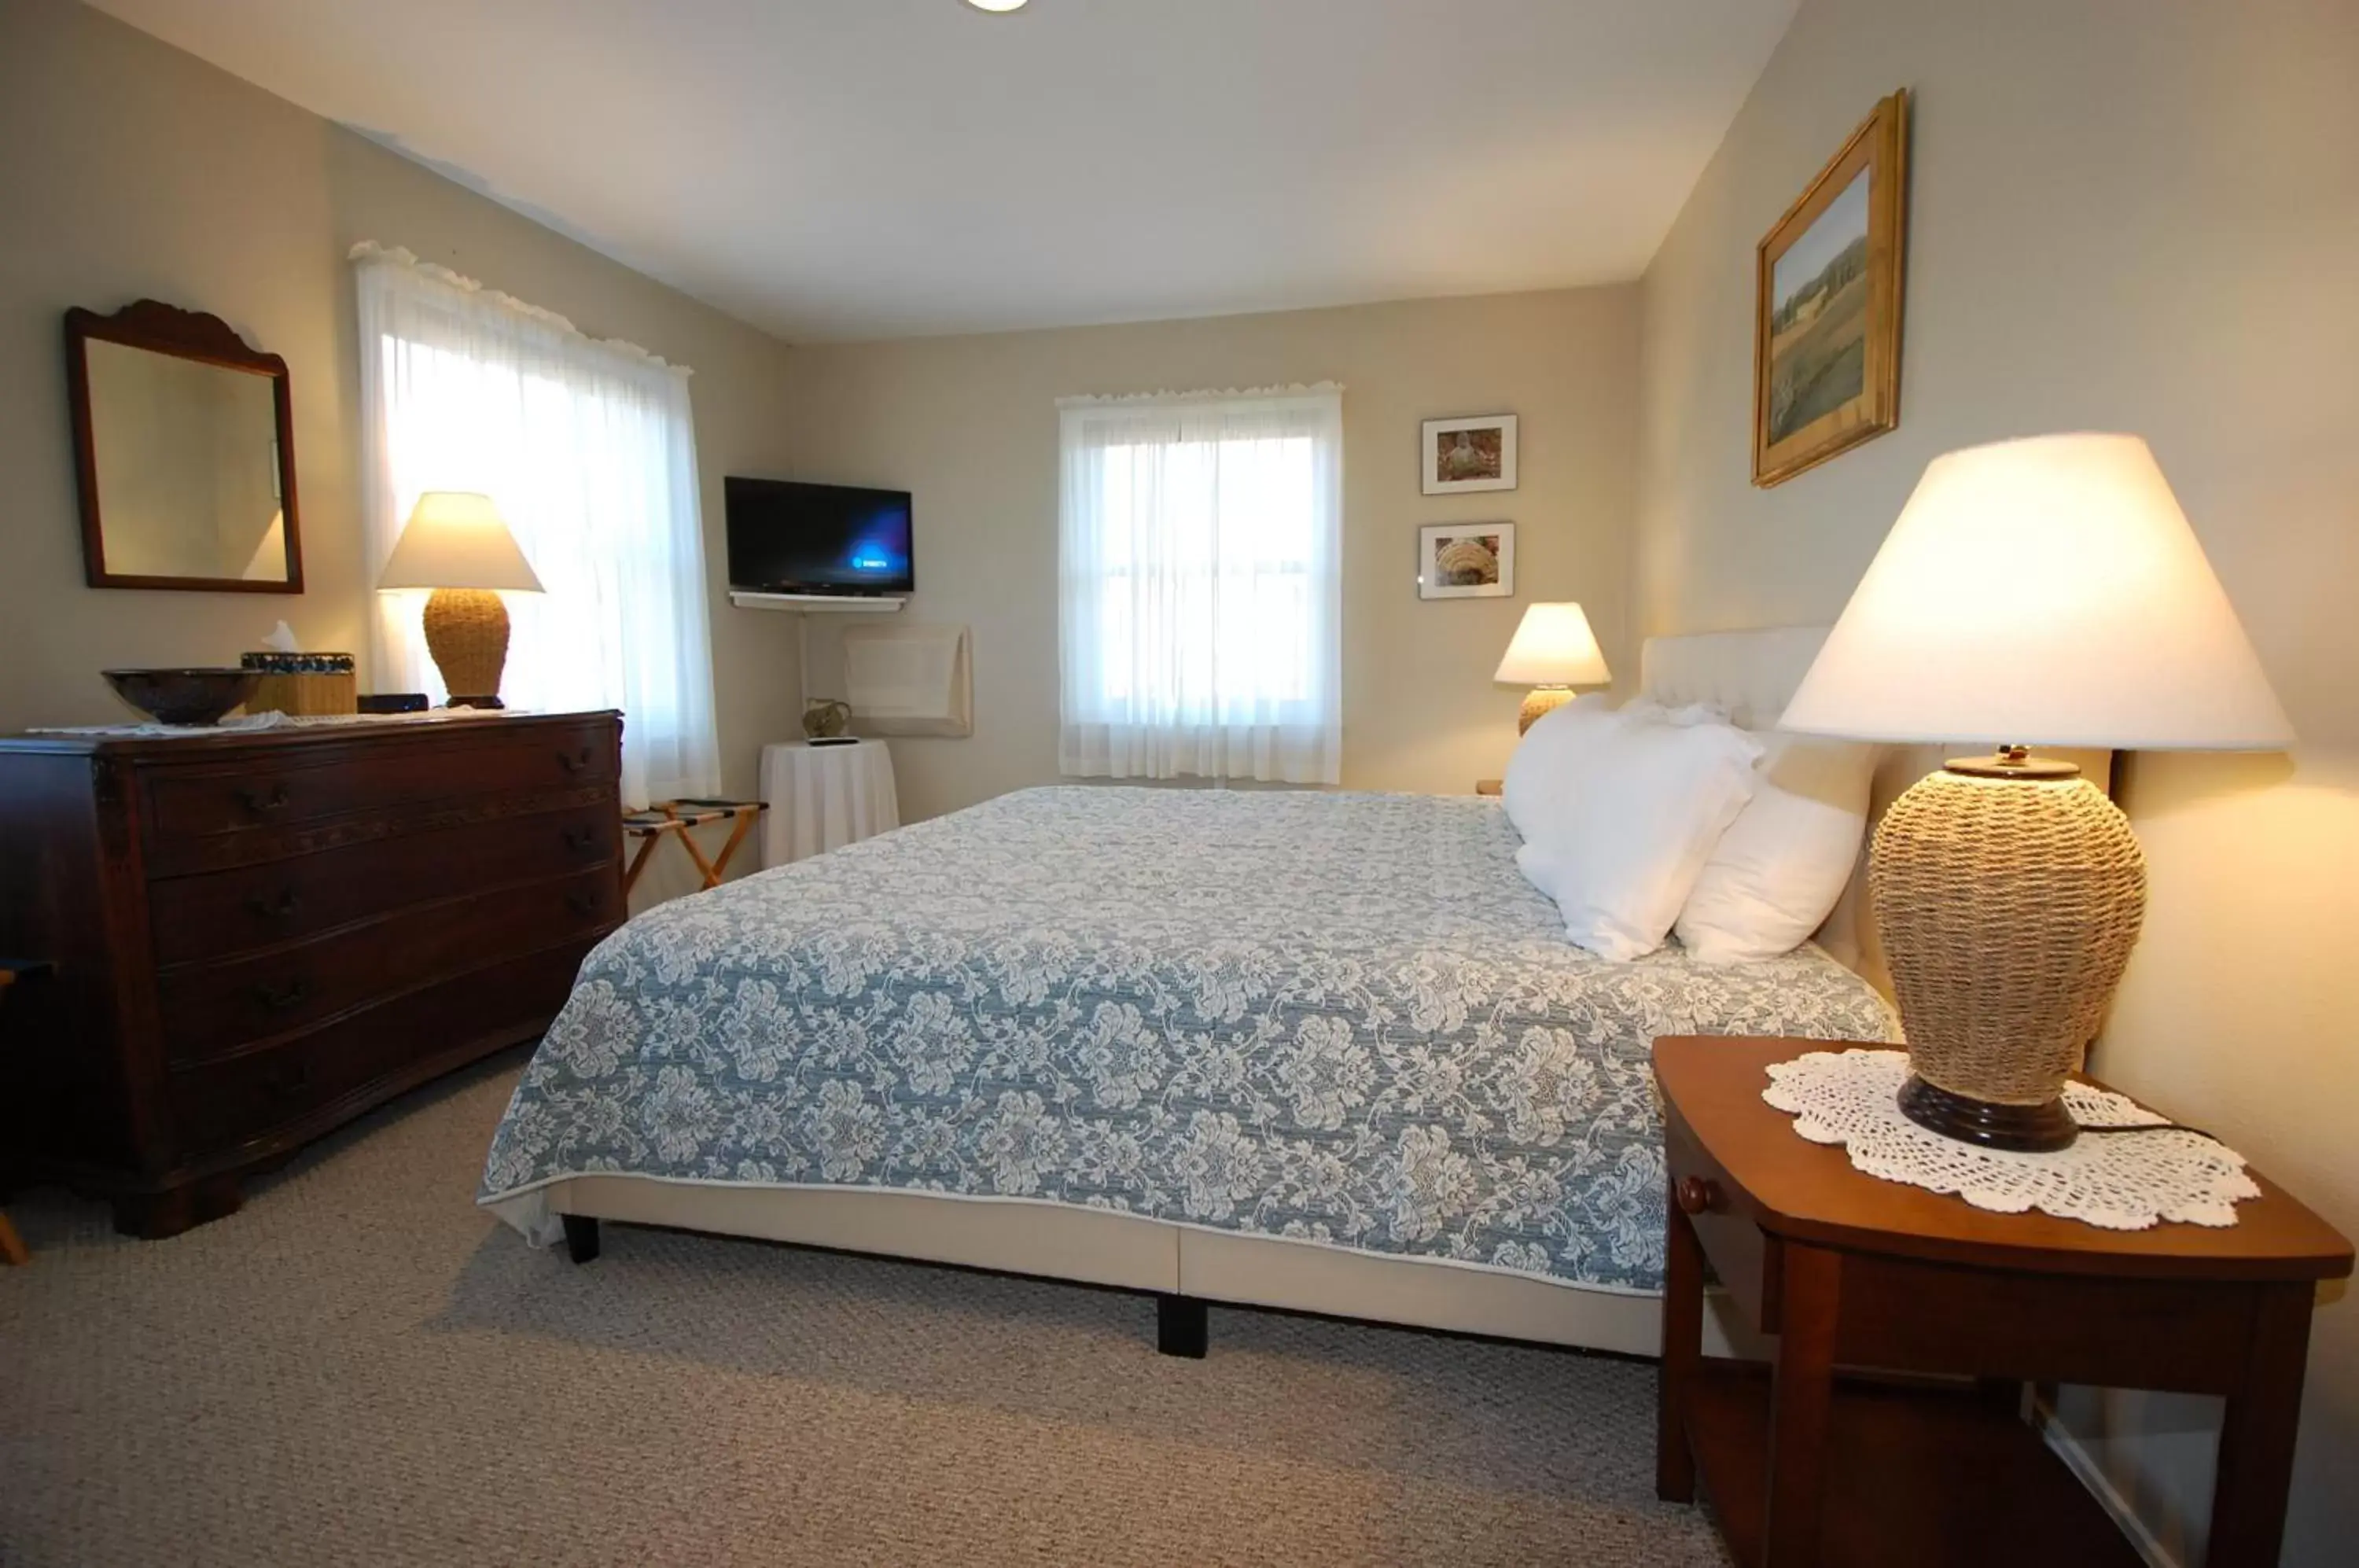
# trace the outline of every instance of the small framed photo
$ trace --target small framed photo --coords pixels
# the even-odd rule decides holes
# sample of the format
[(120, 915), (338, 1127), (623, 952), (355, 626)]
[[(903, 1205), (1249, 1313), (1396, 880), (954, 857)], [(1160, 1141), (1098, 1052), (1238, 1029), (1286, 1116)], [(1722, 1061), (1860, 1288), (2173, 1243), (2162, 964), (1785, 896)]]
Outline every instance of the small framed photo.
[(1423, 599), (1512, 597), (1514, 593), (1514, 524), (1506, 522), (1428, 525), (1419, 530), (1419, 596)]
[(1517, 484), (1517, 417), (1511, 414), (1425, 420), (1422, 427), (1422, 491), (1428, 495), (1514, 490)]

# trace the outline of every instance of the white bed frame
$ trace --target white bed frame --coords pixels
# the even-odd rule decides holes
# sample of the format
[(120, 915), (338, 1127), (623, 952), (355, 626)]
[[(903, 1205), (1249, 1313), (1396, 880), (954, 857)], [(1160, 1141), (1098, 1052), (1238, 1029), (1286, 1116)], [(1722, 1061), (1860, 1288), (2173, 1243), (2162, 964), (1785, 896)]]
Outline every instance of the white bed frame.
[[(1039, 1202), (839, 1188), (757, 1188), (694, 1184), (622, 1174), (565, 1178), (545, 1189), (550, 1210), (561, 1216), (577, 1262), (597, 1255), (597, 1219), (645, 1224), (963, 1266), (1154, 1293), (1160, 1299), (1161, 1347), (1170, 1354), (1202, 1355), (1204, 1301), (1259, 1306), (1650, 1356), (1659, 1350), (1659, 1295), (1585, 1286), (1484, 1266), (1366, 1252)], [(1826, 636), (1825, 626), (1651, 638), (1642, 653), (1641, 691), (1668, 703), (1716, 701), (1749, 728), (1773, 725)], [(1834, 956), (1881, 984), (1881, 970), (1861, 917), (1860, 876), (1820, 935)], [(1707, 1355), (1759, 1354), (1736, 1315), (1715, 1301), (1706, 1317)], [(1917, 755), (1881, 771), (1876, 809), (1931, 765)]]

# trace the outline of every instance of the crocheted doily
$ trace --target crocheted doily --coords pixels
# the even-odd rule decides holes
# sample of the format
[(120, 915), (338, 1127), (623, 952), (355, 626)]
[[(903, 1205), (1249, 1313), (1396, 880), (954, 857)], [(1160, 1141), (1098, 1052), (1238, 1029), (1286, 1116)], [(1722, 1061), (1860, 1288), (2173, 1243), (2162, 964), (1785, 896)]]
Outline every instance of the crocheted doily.
[[(1767, 1068), (1772, 1082), (1761, 1096), (1771, 1106), (1796, 1114), (1795, 1131), (1813, 1142), (1843, 1145), (1854, 1168), (1879, 1178), (1959, 1195), (1976, 1207), (2001, 1213), (2043, 1212), (2110, 1229), (2140, 1230), (2165, 1219), (2212, 1226), (2235, 1225), (2234, 1202), (2260, 1196), (2241, 1156), (2208, 1137), (2183, 1130), (2082, 1137), (2064, 1150), (2039, 1154), (1995, 1150), (1961, 1142), (1917, 1126), (1899, 1110), (1896, 1097), (1908, 1076), (1908, 1057), (1900, 1051), (1852, 1050), (1842, 1052), (1813, 1052)], [(2082, 1127), (2165, 1125), (2168, 1119), (2146, 1110), (2123, 1095), (2068, 1083), (2064, 1105)]]

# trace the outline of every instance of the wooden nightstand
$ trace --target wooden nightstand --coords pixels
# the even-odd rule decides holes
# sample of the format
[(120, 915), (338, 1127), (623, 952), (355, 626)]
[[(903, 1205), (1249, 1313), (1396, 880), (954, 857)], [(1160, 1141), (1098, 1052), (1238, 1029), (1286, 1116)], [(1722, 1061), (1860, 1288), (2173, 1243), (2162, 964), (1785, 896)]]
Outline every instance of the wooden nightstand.
[[(1669, 1181), (1658, 1495), (1690, 1501), (1700, 1472), (1737, 1561), (1753, 1568), (1883, 1563), (2138, 1564), (2136, 1554), (2019, 1412), (2023, 1380), (2187, 1391), (2225, 1396), (2208, 1561), (2211, 1568), (2263, 1568), (2278, 1559), (2316, 1280), (2352, 1273), (2351, 1244), (2256, 1171), (2263, 1197), (2238, 1205), (2239, 1225), (2221, 1229), (2167, 1224), (2144, 1232), (2114, 1232), (2036, 1213), (2007, 1216), (1854, 1171), (1842, 1149), (1811, 1145), (1760, 1097), (1768, 1064), (1833, 1045), (1813, 1040), (1664, 1038), (1653, 1049), (1665, 1114)], [(1774, 1366), (1704, 1361), (1700, 1351), (1706, 1259), (1750, 1323), (1778, 1338)], [(1910, 1381), (1853, 1376), (1852, 1367), (1917, 1376)]]

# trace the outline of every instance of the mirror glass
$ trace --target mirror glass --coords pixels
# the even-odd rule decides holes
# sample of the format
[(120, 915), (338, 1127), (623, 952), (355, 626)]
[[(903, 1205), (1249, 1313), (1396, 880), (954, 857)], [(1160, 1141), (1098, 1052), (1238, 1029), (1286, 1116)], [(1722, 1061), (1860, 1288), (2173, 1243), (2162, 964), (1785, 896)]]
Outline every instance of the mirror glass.
[(281, 506), (275, 378), (262, 374), (94, 338), (85, 342), (94, 476), (103, 528), (103, 571), (109, 575), (287, 583), (293, 574)]

